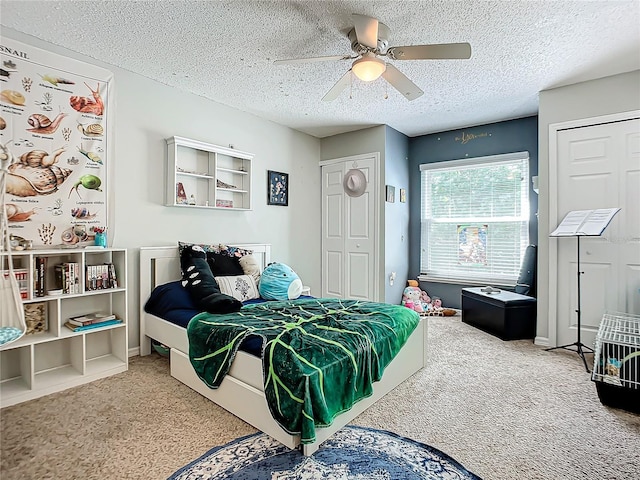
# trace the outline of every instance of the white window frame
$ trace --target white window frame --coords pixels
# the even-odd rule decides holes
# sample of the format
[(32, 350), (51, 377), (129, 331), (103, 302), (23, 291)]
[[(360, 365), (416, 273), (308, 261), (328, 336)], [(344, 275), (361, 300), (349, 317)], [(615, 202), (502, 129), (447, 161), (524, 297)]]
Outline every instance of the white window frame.
[[(448, 271), (442, 271), (428, 270), (428, 233), (431, 219), (427, 218), (425, 187), (426, 180), (424, 172), (428, 171), (494, 164), (519, 162), (523, 164), (523, 173), (521, 193), (522, 208), (519, 216), (501, 220), (522, 222), (520, 240), (520, 256), (516, 265), (521, 265), (525, 250), (529, 242), (530, 203), (529, 190), (529, 155), (527, 151), (463, 159), (425, 164), (420, 164), (421, 176), (421, 210), (420, 271), (419, 280), (424, 281), (470, 285), (488, 285), (515, 286), (519, 273), (519, 268), (507, 275), (480, 271), (473, 273), (457, 270), (454, 264)], [(450, 219), (448, 222), (476, 224), (481, 224), (497, 220), (479, 217)]]

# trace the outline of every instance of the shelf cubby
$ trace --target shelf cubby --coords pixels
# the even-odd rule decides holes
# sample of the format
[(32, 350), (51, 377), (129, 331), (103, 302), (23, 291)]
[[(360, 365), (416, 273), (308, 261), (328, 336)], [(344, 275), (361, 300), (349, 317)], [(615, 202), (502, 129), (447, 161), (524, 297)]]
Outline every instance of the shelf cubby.
[(167, 140), (167, 181), (165, 205), (173, 207), (237, 210), (251, 210), (251, 167), (253, 154), (181, 137), (172, 137)]
[[(12, 252), (13, 265), (29, 269), (28, 298), (23, 300), (23, 306), (33, 306), (43, 302), (46, 315), (46, 329), (25, 335), (16, 341), (0, 347), (0, 406), (5, 407), (128, 370), (127, 307), (127, 253), (125, 249), (109, 248), (98, 250), (78, 248), (74, 249), (38, 249)], [(97, 311), (115, 314), (123, 323), (75, 332), (64, 326), (69, 317)], [(56, 284), (55, 265), (65, 262), (77, 262), (78, 292), (47, 296), (46, 291)], [(90, 290), (87, 285), (86, 266), (113, 264), (118, 282), (118, 287)], [(39, 256), (47, 258), (44, 276), (46, 288), (44, 296), (37, 296), (36, 281), (36, 260)], [(8, 252), (0, 252), (0, 263), (4, 270), (7, 266)]]

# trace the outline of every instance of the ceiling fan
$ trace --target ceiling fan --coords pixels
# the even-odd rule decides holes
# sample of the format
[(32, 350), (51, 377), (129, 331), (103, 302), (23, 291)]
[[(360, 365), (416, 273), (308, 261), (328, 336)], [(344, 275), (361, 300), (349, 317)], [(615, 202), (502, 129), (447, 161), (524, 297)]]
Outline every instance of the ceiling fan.
[(373, 81), (381, 76), (410, 101), (420, 97), (424, 92), (392, 64), (378, 57), (386, 57), (392, 60), (455, 59), (468, 59), (471, 55), (471, 48), (469, 43), (455, 43), (388, 47), (388, 41), (390, 29), (375, 18), (358, 14), (353, 14), (354, 26), (348, 34), (352, 50), (356, 54), (280, 60), (275, 60), (275, 64), (292, 64), (338, 60), (354, 60), (351, 68), (329, 91), (323, 98), (324, 101), (331, 101), (336, 99), (344, 89), (351, 84), (351, 73), (363, 81)]

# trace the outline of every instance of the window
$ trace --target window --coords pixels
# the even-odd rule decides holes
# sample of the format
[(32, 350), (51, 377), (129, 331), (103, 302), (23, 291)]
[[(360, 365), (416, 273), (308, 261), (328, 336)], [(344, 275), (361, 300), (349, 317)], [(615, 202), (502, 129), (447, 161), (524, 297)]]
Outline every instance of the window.
[(529, 205), (529, 159), (528, 152), (517, 153), (420, 165), (422, 196), (421, 221), (421, 280), (515, 285), (528, 242)]

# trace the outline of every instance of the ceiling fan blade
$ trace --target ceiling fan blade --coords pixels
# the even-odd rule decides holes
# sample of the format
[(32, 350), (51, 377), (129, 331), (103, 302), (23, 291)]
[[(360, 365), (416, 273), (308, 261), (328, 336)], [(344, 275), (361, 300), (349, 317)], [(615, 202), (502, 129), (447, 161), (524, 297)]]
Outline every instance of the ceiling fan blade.
[(336, 99), (342, 92), (346, 88), (351, 85), (351, 69), (346, 73), (327, 93), (322, 99), (324, 101), (332, 101)]
[(315, 57), (305, 58), (291, 59), (275, 60), (273, 63), (277, 65), (290, 64), (309, 63), (327, 61), (345, 60), (354, 59), (358, 56), (344, 55), (339, 55), (337, 56), (329, 56)]
[(471, 57), (471, 47), (469, 43), (449, 43), (445, 44), (417, 45), (411, 46), (390, 47), (387, 51), (386, 55), (394, 60), (410, 60), (433, 59), (467, 59)]
[(400, 71), (391, 64), (387, 64), (386, 69), (382, 76), (386, 80), (397, 90), (410, 101), (418, 98), (424, 94), (424, 92)]
[(354, 22), (354, 26), (356, 34), (356, 37), (359, 43), (373, 49), (377, 48), (378, 38), (378, 20), (372, 17), (356, 14), (352, 14)]

